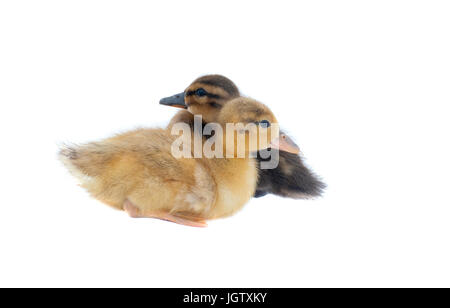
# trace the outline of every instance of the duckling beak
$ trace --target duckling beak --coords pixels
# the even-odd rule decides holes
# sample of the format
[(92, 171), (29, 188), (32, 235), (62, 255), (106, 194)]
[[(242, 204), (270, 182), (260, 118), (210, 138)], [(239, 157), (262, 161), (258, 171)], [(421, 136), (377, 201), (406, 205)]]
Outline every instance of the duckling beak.
[(272, 142), (270, 146), (272, 148), (278, 149), (282, 151), (291, 153), (295, 154), (299, 154), (300, 153), (300, 149), (298, 146), (290, 137), (283, 133), (281, 133), (279, 138), (277, 138), (273, 141)]
[(187, 107), (184, 100), (184, 92), (168, 97), (164, 98), (161, 99), (159, 103), (162, 105), (170, 106), (185, 109), (187, 109)]

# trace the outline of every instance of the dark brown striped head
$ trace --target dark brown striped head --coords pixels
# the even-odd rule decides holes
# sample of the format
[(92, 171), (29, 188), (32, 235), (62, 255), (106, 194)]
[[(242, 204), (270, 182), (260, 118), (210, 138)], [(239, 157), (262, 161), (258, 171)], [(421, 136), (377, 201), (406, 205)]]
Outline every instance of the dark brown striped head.
[(197, 79), (182, 93), (161, 100), (160, 104), (168, 105), (178, 107), (186, 108), (193, 114), (202, 116), (205, 122), (217, 122), (217, 117), (224, 104), (229, 100), (240, 96), (239, 90), (231, 80), (221, 75), (206, 75)]

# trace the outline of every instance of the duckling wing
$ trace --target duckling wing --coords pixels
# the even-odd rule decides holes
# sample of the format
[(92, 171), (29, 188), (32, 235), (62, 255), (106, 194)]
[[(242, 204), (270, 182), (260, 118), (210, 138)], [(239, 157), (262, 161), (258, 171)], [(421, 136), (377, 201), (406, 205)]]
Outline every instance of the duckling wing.
[[(171, 152), (171, 146), (176, 137), (171, 135), (168, 130), (144, 130), (124, 137), (119, 137), (120, 140), (125, 139), (125, 146), (134, 160), (133, 164), (134, 168), (133, 177), (137, 179), (133, 188), (129, 194), (129, 199), (143, 210), (146, 215), (153, 215), (155, 211), (169, 214), (185, 220), (201, 221), (207, 214), (215, 200), (216, 192), (215, 183), (209, 170), (199, 159), (189, 158), (175, 158)], [(128, 171), (131, 166), (127, 166)]]

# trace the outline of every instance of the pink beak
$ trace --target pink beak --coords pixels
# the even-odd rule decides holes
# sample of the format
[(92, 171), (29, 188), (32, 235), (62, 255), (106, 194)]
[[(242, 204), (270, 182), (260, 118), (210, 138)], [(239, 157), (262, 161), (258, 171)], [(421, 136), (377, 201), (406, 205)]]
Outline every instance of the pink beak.
[(270, 146), (273, 148), (279, 149), (279, 150), (291, 153), (296, 154), (300, 153), (300, 149), (297, 145), (290, 137), (283, 133), (281, 133), (279, 138), (277, 138), (272, 142)]

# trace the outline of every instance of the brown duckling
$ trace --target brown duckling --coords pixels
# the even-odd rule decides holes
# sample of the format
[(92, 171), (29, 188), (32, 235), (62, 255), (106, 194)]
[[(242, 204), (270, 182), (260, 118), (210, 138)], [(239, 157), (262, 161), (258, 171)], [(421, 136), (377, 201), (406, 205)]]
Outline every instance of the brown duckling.
[[(231, 155), (226, 158), (174, 158), (171, 147), (177, 138), (166, 129), (138, 129), (100, 141), (78, 146), (68, 146), (62, 149), (59, 154), (61, 160), (65, 165), (79, 180), (81, 185), (95, 198), (118, 209), (127, 211), (131, 217), (144, 217), (157, 218), (191, 226), (206, 226), (206, 220), (230, 216), (239, 210), (254, 195), (258, 176), (256, 161), (249, 153), (275, 146), (286, 147), (284, 140), (280, 140), (278, 134), (269, 129), (270, 124), (276, 127), (277, 120), (270, 110), (264, 105), (253, 100), (244, 98), (236, 98), (225, 104), (216, 117), (217, 122), (223, 129), (224, 153)], [(258, 136), (263, 131), (267, 136), (255, 144), (248, 141), (250, 131), (240, 130), (231, 134), (225, 130), (226, 123), (265, 123), (255, 127)], [(236, 148), (227, 145), (229, 140), (236, 146), (239, 133), (244, 137), (245, 156), (236, 157)]]
[[(221, 109), (232, 99), (240, 96), (240, 93), (236, 85), (229, 79), (220, 75), (206, 75), (197, 79), (183, 92), (160, 100), (160, 104), (182, 108), (171, 120), (168, 126), (168, 130), (176, 123), (183, 122), (189, 124), (193, 128), (194, 119), (193, 115), (201, 115), (203, 119), (204, 123), (216, 122)], [(273, 194), (296, 199), (313, 198), (321, 195), (326, 186), (303, 162), (302, 157), (296, 154), (280, 151), (279, 154), (279, 165), (273, 169), (261, 169), (259, 172), (259, 180), (254, 197), (261, 197), (267, 194)], [(289, 143), (294, 147), (295, 144), (285, 133), (279, 134)], [(258, 151), (258, 161), (265, 161), (263, 153)]]

